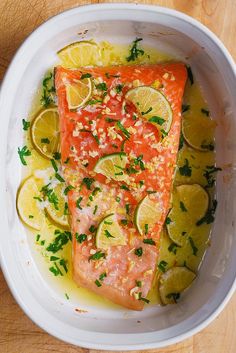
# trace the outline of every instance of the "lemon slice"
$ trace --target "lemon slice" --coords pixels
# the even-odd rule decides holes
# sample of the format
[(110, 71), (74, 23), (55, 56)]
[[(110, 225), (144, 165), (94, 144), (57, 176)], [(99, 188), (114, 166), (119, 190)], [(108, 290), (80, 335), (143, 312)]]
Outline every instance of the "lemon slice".
[(56, 108), (52, 108), (41, 111), (32, 122), (31, 133), (32, 142), (35, 148), (40, 154), (49, 159), (53, 158), (53, 154), (58, 151), (59, 145), (59, 118), (58, 113)]
[(65, 195), (64, 194), (65, 186), (61, 183), (60, 182), (53, 190), (58, 200), (58, 210), (56, 210), (52, 203), (50, 203), (46, 206), (46, 210), (48, 214), (54, 223), (63, 227), (67, 228), (69, 227), (68, 218), (68, 208), (67, 199)]
[(159, 221), (162, 213), (161, 209), (158, 203), (151, 200), (147, 194), (141, 201), (140, 201), (136, 208), (134, 215), (134, 223), (140, 235), (143, 235), (152, 229), (155, 224)]
[(170, 221), (167, 225), (168, 233), (173, 242), (180, 246), (184, 246), (188, 238), (196, 227), (196, 222), (200, 219), (205, 215), (209, 205), (209, 198), (208, 194), (203, 187), (197, 184), (191, 185), (183, 185), (176, 187), (172, 197), (172, 208), (169, 213), (168, 217)]
[(44, 222), (45, 216), (43, 210), (39, 206), (39, 201), (34, 198), (40, 197), (40, 193), (36, 182), (34, 177), (30, 177), (24, 181), (18, 192), (17, 199), (17, 207), (18, 213), (22, 221), (28, 226), (37, 230), (41, 229)]
[(114, 214), (109, 214), (111, 215), (106, 216), (100, 223), (97, 229), (96, 236), (96, 244), (97, 248), (105, 249), (105, 250), (112, 246), (125, 245), (126, 243), (126, 239), (118, 223)]
[(182, 131), (184, 138), (188, 144), (195, 149), (202, 151), (209, 151), (214, 150), (214, 132), (216, 125), (215, 121), (214, 121), (209, 118), (204, 117), (200, 116), (194, 119), (190, 115), (183, 118), (182, 127)]
[(109, 179), (113, 179), (118, 181), (122, 181), (127, 180), (128, 176), (125, 172), (125, 167), (128, 161), (128, 159), (125, 153), (121, 152), (119, 153), (115, 153), (107, 155), (104, 156), (99, 159), (94, 168), (95, 173), (100, 173), (107, 177)]
[(176, 303), (176, 302), (179, 297), (181, 292), (182, 292), (189, 287), (195, 278), (196, 277), (195, 273), (191, 271), (185, 267), (173, 267), (163, 274), (161, 276), (159, 282), (159, 291), (161, 299), (163, 304), (171, 304)]
[(67, 84), (66, 87), (66, 96), (68, 104), (68, 108), (71, 110), (75, 110), (80, 107), (84, 105), (90, 98), (92, 93), (92, 81), (89, 77), (84, 79), (75, 81), (71, 84)]
[(95, 43), (88, 41), (81, 41), (79, 42), (75, 42), (71, 44), (70, 44), (59, 51), (57, 53), (62, 62), (62, 66), (69, 68), (76, 68), (80, 67), (89, 66), (99, 65), (99, 64), (101, 60), (101, 55), (99, 46)]
[(128, 91), (125, 97), (134, 104), (139, 113), (141, 114), (144, 119), (149, 121), (153, 124), (160, 130), (162, 130), (167, 133), (170, 129), (172, 122), (172, 110), (170, 105), (168, 101), (163, 94), (159, 91), (152, 87), (146, 86), (142, 86), (135, 88)]

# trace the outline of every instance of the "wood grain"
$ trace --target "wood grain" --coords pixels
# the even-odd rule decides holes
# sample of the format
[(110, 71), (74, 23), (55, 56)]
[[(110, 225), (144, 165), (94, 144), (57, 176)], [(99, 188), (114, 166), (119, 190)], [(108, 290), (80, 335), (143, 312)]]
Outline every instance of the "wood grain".
[[(92, 3), (113, 2), (117, 1), (58, 0), (0, 0), (0, 80), (1, 80), (16, 50), (26, 37), (39, 25), (52, 16), (67, 9), (80, 5)], [(50, 336), (39, 328), (24, 314), (11, 295), (3, 276), (0, 271), (0, 353), (65, 353), (87, 353), (92, 353), (96, 351), (83, 349), (66, 344)], [(235, 43), (236, 33), (236, 0), (147, 0), (139, 0), (140, 3), (153, 4), (169, 7), (184, 12), (200, 21), (220, 37), (236, 60), (236, 47)], [(234, 332), (236, 324), (236, 293), (226, 308), (215, 321), (200, 333), (181, 343), (162, 349), (152, 350), (156, 353), (236, 353), (236, 336)]]

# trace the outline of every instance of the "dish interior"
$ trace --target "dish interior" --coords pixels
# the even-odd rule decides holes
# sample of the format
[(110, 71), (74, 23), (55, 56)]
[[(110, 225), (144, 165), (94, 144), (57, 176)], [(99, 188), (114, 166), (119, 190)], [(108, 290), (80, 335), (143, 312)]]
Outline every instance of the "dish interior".
[[(235, 276), (236, 269), (235, 258), (231, 254), (236, 251), (235, 240), (233, 236), (235, 207), (234, 166), (236, 143), (234, 138), (236, 131), (235, 123), (233, 115), (236, 110), (236, 104), (230, 91), (230, 87), (233, 83), (231, 72), (226, 67), (219, 72), (219, 65), (223, 65), (225, 58), (214, 54), (216, 49), (212, 43), (201, 36), (197, 29), (188, 26), (184, 22), (180, 31), (178, 20), (170, 19), (170, 27), (160, 24), (140, 21), (130, 21), (126, 20), (120, 21), (95, 21), (95, 14), (88, 21), (85, 13), (84, 24), (78, 25), (75, 16), (71, 16), (71, 22), (59, 26), (54, 23), (47, 35), (47, 40), (37, 40), (38, 32), (34, 34), (34, 43), (31, 48), (25, 47), (25, 51), (31, 52), (30, 61), (23, 54), (20, 58), (21, 71), (16, 75), (16, 84), (11, 93), (10, 101), (8, 105), (12, 107), (8, 130), (8, 145), (5, 163), (7, 187), (8, 222), (10, 231), (8, 235), (11, 239), (12, 258), (17, 259), (18, 278), (15, 287), (22, 285), (21, 280), (29, 290), (29, 294), (41, 307), (41, 311), (34, 315), (40, 317), (46, 312), (58, 322), (63, 321), (63, 325), (70, 326), (71, 340), (76, 339), (77, 330), (119, 334), (156, 332), (156, 340), (162, 340), (183, 332), (185, 327), (193, 327), (209, 315), (212, 310), (218, 306), (220, 301), (217, 293), (224, 293), (229, 290)], [(128, 311), (124, 309), (96, 307), (91, 304), (87, 309), (86, 313), (75, 311), (80, 305), (63, 299), (55, 289), (50, 286), (50, 282), (39, 271), (34, 261), (34, 255), (28, 241), (26, 231), (18, 219), (15, 206), (15, 197), (21, 178), (21, 167), (17, 154), (17, 147), (23, 144), (23, 135), (21, 127), (21, 119), (28, 116), (31, 99), (35, 91), (35, 83), (39, 85), (46, 70), (57, 62), (56, 51), (69, 43), (92, 38), (96, 41), (107, 40), (114, 43), (130, 43), (139, 35), (143, 38), (145, 43), (159, 50), (170, 54), (191, 65), (192, 69), (200, 84), (209, 105), (210, 110), (218, 125), (216, 138), (217, 160), (217, 165), (224, 167), (224, 171), (219, 176), (217, 182), (217, 191), (218, 207), (211, 240), (211, 246), (207, 253), (198, 277), (188, 292), (177, 305), (162, 307), (146, 307), (143, 312)], [(55, 331), (64, 329), (61, 323)], [(21, 301), (27, 300), (21, 292)], [(165, 23), (164, 19), (160, 15), (160, 23)], [(175, 331), (168, 330), (175, 325)], [(189, 38), (196, 37), (196, 42)]]

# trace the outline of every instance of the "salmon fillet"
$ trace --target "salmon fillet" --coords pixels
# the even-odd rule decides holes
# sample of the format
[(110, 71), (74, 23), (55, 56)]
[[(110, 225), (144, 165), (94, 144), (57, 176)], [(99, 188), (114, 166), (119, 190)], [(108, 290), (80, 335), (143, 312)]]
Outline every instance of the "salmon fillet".
[[(68, 200), (73, 240), (73, 278), (76, 283), (97, 293), (124, 307), (135, 310), (142, 310), (153, 281), (158, 257), (160, 234), (170, 206), (170, 196), (179, 143), (181, 124), (181, 103), (187, 76), (185, 65), (181, 63), (169, 63), (165, 64), (130, 66), (100, 67), (72, 70), (57, 67), (55, 71), (55, 82), (58, 99), (61, 145), (61, 158), (64, 177), (68, 186)], [(135, 106), (125, 100), (125, 93), (137, 83), (150, 86), (155, 82), (159, 84), (161, 91), (170, 103), (173, 113), (173, 121), (168, 135), (163, 139), (155, 126), (138, 114)], [(127, 154), (130, 165), (139, 170), (133, 173), (131, 168), (129, 183), (110, 179), (99, 173), (94, 173), (94, 167), (100, 157), (121, 151)], [(75, 83), (85, 73), (91, 75), (97, 87), (95, 91), (99, 99), (92, 97), (90, 102), (84, 107), (74, 111), (69, 111), (66, 94), (66, 84)], [(94, 231), (103, 218), (111, 213), (115, 214), (117, 220), (122, 228), (126, 241), (125, 245), (112, 246), (105, 250), (96, 248)], [(161, 216), (152, 229), (142, 236), (138, 232), (133, 223), (134, 213), (138, 203), (147, 195), (161, 206)], [(122, 126), (129, 132), (129, 136), (117, 127), (117, 121), (122, 122)], [(144, 238), (153, 240), (149, 243), (143, 243)], [(126, 219), (127, 224), (122, 224), (121, 219)]]

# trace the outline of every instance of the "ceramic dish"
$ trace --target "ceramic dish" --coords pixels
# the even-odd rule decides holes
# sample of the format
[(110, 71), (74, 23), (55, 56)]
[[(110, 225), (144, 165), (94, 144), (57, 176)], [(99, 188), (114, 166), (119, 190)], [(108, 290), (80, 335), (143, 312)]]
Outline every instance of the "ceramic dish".
[[(177, 342), (194, 334), (204, 327), (218, 315), (235, 290), (236, 267), (235, 212), (236, 193), (234, 183), (234, 164), (236, 157), (236, 146), (235, 139), (236, 103), (233, 95), (236, 90), (236, 71), (234, 62), (221, 42), (206, 28), (198, 22), (187, 16), (172, 10), (151, 6), (128, 4), (105, 4), (76, 8), (65, 12), (51, 19), (34, 31), (18, 51), (9, 68), (1, 87), (0, 108), (2, 119), (0, 135), (1, 145), (1, 236), (1, 265), (10, 288), (18, 303), (32, 320), (49, 333), (67, 342), (87, 348), (120, 350), (147, 349), (161, 347)], [(218, 124), (216, 140), (217, 152), (217, 164), (223, 166), (224, 170), (219, 177), (217, 183), (217, 196), (219, 204), (213, 229), (211, 247), (206, 256), (198, 277), (193, 286), (177, 305), (165, 307), (150, 307), (141, 312), (100, 308), (92, 305), (86, 308), (88, 312), (76, 311), (80, 304), (64, 300), (50, 284), (36, 266), (25, 229), (18, 219), (15, 204), (17, 189), (20, 182), (22, 169), (17, 155), (17, 147), (22, 144), (23, 136), (20, 120), (28, 114), (35, 86), (39, 84), (46, 70), (55, 64), (57, 50), (69, 43), (81, 39), (108, 40), (112, 42), (129, 43), (137, 36), (142, 36), (146, 42), (160, 50), (171, 53), (188, 63), (196, 74), (209, 103), (210, 109)]]

